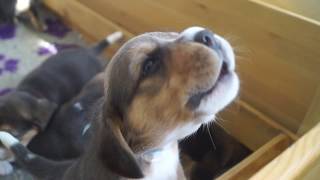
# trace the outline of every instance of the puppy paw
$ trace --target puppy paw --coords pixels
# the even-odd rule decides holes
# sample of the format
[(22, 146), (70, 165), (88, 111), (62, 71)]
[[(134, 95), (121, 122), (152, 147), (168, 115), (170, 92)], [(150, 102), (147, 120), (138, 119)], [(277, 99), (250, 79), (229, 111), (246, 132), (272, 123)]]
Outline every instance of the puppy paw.
[(0, 131), (0, 140), (6, 148), (9, 148), (15, 144), (19, 143), (19, 141), (9, 133), (8, 132)]
[(0, 176), (3, 176), (11, 174), (13, 172), (13, 168), (11, 164), (7, 161), (0, 161)]

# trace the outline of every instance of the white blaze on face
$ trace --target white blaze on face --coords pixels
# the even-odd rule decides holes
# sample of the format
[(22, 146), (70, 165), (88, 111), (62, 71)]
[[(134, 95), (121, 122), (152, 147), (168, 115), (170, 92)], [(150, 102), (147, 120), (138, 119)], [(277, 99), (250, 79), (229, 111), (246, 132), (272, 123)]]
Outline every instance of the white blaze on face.
[(224, 108), (230, 103), (234, 100), (238, 93), (239, 89), (239, 80), (237, 74), (234, 72), (235, 68), (235, 56), (232, 48), (230, 44), (225, 39), (220, 36), (215, 34), (215, 38), (220, 41), (222, 50), (224, 54), (223, 59), (224, 62), (227, 63), (228, 67), (229, 73), (227, 74), (221, 79), (217, 82), (216, 87), (213, 92), (202, 100), (200, 105), (198, 108), (199, 111), (209, 114), (215, 114), (222, 110)]
[(17, 15), (28, 10), (29, 9), (31, 4), (31, 0), (17, 0), (17, 2), (15, 8), (15, 14)]
[(202, 31), (206, 29), (205, 28), (199, 27), (193, 26), (195, 27), (192, 27), (188, 28), (181, 33), (181, 37), (186, 40), (189, 41), (194, 41), (195, 37), (195, 36), (197, 33)]

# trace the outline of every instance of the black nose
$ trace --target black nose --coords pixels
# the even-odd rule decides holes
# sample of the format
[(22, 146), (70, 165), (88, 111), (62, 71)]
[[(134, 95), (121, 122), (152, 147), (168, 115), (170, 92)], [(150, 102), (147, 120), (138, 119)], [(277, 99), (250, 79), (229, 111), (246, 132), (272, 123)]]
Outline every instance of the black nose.
[(214, 34), (214, 33), (208, 30), (204, 30), (199, 32), (195, 35), (194, 40), (194, 41), (205, 45), (216, 50), (219, 50), (220, 49), (220, 45), (218, 41), (215, 39)]

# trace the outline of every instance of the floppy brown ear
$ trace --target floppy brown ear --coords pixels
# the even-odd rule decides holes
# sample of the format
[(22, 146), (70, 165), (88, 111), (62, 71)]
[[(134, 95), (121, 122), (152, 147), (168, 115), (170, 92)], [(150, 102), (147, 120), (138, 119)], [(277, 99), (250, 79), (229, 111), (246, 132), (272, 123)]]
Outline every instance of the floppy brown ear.
[(20, 113), (24, 119), (29, 121), (38, 127), (41, 131), (45, 129), (49, 122), (51, 118), (57, 107), (57, 105), (56, 104), (51, 102), (46, 99), (34, 99), (36, 104), (35, 106), (26, 108), (20, 108)]
[(41, 129), (39, 130), (44, 130), (48, 124), (53, 114), (57, 108), (57, 104), (54, 103), (49, 101), (46, 99), (37, 99), (37, 110), (35, 110), (34, 114), (34, 118), (36, 125)]
[(120, 130), (119, 126), (114, 123), (111, 119), (106, 119), (105, 126), (103, 132), (100, 155), (101, 155), (104, 162), (111, 171), (121, 176), (129, 178), (143, 178), (143, 173), (132, 151), (125, 140)]

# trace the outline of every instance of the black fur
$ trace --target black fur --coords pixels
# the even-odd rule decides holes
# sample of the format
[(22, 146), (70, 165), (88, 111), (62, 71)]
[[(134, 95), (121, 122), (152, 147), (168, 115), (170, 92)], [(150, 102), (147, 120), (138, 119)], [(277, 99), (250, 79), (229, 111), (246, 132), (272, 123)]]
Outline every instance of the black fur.
[[(84, 149), (86, 141), (90, 138), (90, 133), (89, 129), (84, 135), (84, 128), (90, 123), (93, 115), (91, 113), (92, 107), (94, 107), (96, 102), (103, 96), (104, 92), (103, 84), (102, 73), (101, 73), (94, 78), (94, 79), (87, 83), (78, 95), (70, 101), (62, 106), (52, 119), (49, 124), (45, 131), (40, 133), (32, 139), (28, 146), (31, 151), (35, 153), (50, 159), (57, 160), (62, 160), (75, 158), (80, 156)], [(75, 106), (76, 103), (81, 104), (81, 108)]]
[(3, 24), (9, 23), (13, 23), (13, 22), (15, 15), (15, 8), (17, 0), (0, 0), (0, 25)]
[[(102, 48), (101, 44), (107, 46), (105, 39), (92, 48), (80, 48), (71, 50), (67, 50), (51, 57), (26, 76), (18, 86), (16, 90), (0, 98), (0, 129), (2, 125), (7, 125), (11, 126), (12, 130), (18, 131), (18, 136), (22, 135), (25, 131), (31, 129), (33, 125), (37, 127), (41, 130), (44, 130), (48, 124), (51, 117), (57, 109), (60, 106), (70, 100), (78, 94), (83, 86), (93, 77), (104, 69), (105, 63), (97, 58), (97, 53), (101, 53)], [(99, 47), (98, 51), (95, 47)]]

